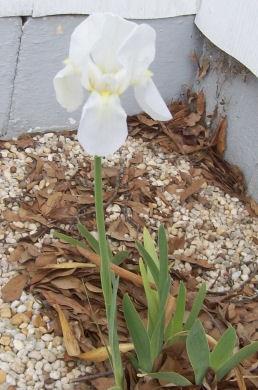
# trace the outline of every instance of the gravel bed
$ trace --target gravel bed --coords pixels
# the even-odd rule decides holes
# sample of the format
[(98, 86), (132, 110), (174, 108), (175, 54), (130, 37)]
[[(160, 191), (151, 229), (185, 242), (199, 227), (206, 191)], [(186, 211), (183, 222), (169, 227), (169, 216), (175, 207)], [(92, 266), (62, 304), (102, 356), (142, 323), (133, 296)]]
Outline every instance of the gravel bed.
[[(250, 216), (244, 204), (237, 198), (224, 193), (219, 188), (203, 183), (199, 196), (206, 201), (204, 202), (193, 199), (190, 207), (180, 201), (180, 193), (184, 190), (178, 190), (174, 193), (164, 190), (170, 183), (171, 177), (176, 177), (180, 183), (182, 173), (190, 174), (191, 165), (187, 157), (183, 157), (175, 153), (167, 154), (157, 147), (154, 151), (145, 140), (130, 138), (120, 152), (105, 161), (106, 166), (112, 167), (122, 161), (126, 167), (135, 154), (143, 154), (143, 161), (137, 165), (137, 169), (146, 171), (148, 180), (152, 186), (160, 187), (163, 197), (156, 197), (151, 217), (143, 212), (140, 216), (146, 221), (146, 225), (155, 231), (161, 222), (160, 212), (169, 219), (168, 232), (170, 239), (184, 237), (184, 246), (174, 252), (175, 256), (193, 257), (215, 265), (213, 269), (196, 268), (198, 282), (205, 281), (210, 289), (217, 292), (226, 292), (233, 288), (238, 288), (249, 279), (250, 274), (254, 273), (258, 263), (256, 240), (258, 235), (258, 223), (256, 218)], [(71, 381), (92, 371), (92, 367), (82, 362), (67, 362), (63, 361), (64, 349), (62, 338), (49, 333), (49, 318), (41, 314), (40, 305), (33, 296), (24, 292), (19, 301), (15, 301), (10, 304), (4, 303), (0, 296), (0, 389), (21, 389), (76, 389)], [(74, 135), (67, 136), (50, 133), (34, 136), (34, 147), (29, 147), (24, 150), (17, 149), (16, 145), (6, 142), (0, 153), (0, 215), (7, 210), (17, 211), (22, 200), (28, 201), (23, 184), (27, 171), (27, 166), (33, 163), (31, 155), (35, 154), (47, 161), (55, 161), (66, 168), (66, 179), (70, 180), (76, 172), (84, 163), (85, 157)], [(15, 274), (18, 266), (8, 261), (8, 256), (14, 249), (19, 240), (28, 236), (33, 236), (39, 227), (38, 222), (14, 222), (10, 225), (1, 217), (0, 222), (0, 288)], [(122, 212), (120, 206), (115, 203), (107, 208), (107, 223), (118, 220)], [(172, 268), (186, 274), (192, 272), (192, 266), (189, 262), (176, 259)], [(37, 190), (48, 186), (48, 181), (43, 179), (39, 185), (31, 189), (31, 197)], [(44, 240), (52, 241), (51, 231), (34, 244), (39, 248)], [(254, 277), (258, 282), (258, 275)]]

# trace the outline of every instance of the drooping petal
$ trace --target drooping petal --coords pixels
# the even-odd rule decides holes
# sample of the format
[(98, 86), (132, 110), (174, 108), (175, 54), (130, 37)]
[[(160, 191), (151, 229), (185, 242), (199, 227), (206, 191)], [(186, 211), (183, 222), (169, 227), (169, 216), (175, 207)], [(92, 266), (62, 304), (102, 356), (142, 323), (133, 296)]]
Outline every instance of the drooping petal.
[(69, 57), (74, 64), (79, 67), (82, 67), (87, 60), (90, 52), (94, 45), (100, 38), (102, 34), (103, 27), (105, 20), (105, 14), (93, 14), (88, 16), (85, 20), (76, 27), (71, 36), (70, 44)]
[(71, 65), (67, 65), (67, 66), (57, 73), (53, 81), (55, 90), (58, 103), (65, 108), (70, 112), (75, 110), (82, 104), (83, 100), (83, 90), (81, 85), (80, 76), (76, 73), (74, 69)]
[(153, 28), (146, 24), (142, 24), (135, 27), (135, 28), (121, 47), (118, 54), (119, 60), (121, 64), (125, 67), (130, 75), (130, 78), (132, 83), (136, 82), (143, 76), (150, 65), (154, 59), (155, 55), (155, 47), (156, 33)]
[(101, 38), (96, 41), (96, 43), (91, 51), (91, 54), (94, 61), (101, 69), (104, 73), (113, 72), (117, 71), (121, 66), (118, 60), (118, 52), (123, 43), (134, 29), (136, 25), (136, 23), (126, 20), (116, 15), (107, 12), (104, 16), (105, 20), (103, 26)]
[(138, 84), (134, 86), (135, 97), (138, 103), (143, 110), (145, 112), (149, 115), (155, 120), (165, 121), (170, 120), (172, 116), (166, 105), (157, 88), (151, 78), (146, 81)]
[(111, 154), (120, 148), (125, 141), (128, 133), (126, 119), (126, 114), (120, 103), (119, 96), (113, 95), (102, 96), (94, 91), (90, 96), (83, 109), (82, 115), (78, 131), (78, 140), (87, 153), (91, 155), (106, 156)]

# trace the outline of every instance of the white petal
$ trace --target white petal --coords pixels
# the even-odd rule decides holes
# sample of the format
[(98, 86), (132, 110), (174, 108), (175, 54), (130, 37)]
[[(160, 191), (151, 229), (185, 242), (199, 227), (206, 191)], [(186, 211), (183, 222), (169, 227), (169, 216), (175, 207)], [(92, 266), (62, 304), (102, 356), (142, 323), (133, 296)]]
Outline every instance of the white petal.
[(80, 77), (75, 72), (72, 66), (68, 65), (57, 73), (53, 81), (57, 100), (62, 107), (66, 108), (70, 112), (75, 110), (82, 104), (83, 100), (83, 90), (81, 84)]
[(82, 67), (90, 52), (92, 48), (95, 44), (100, 38), (102, 33), (103, 26), (105, 19), (105, 14), (94, 14), (89, 16), (81, 23), (76, 27), (71, 36), (69, 55), (69, 57), (74, 64), (79, 67)]
[(118, 70), (121, 66), (118, 60), (118, 52), (121, 46), (134, 29), (136, 25), (136, 23), (126, 20), (118, 16), (108, 13), (104, 15), (105, 21), (103, 25), (103, 29), (101, 34), (101, 38), (97, 41), (93, 48), (91, 52), (92, 57), (95, 63), (100, 67), (103, 72), (114, 72)]
[(78, 131), (78, 140), (87, 153), (91, 155), (106, 156), (112, 154), (122, 146), (126, 139), (128, 133), (126, 119), (126, 114), (121, 105), (120, 100), (117, 96), (113, 95), (106, 96), (104, 97), (94, 91), (90, 96), (84, 107)]
[(149, 115), (155, 120), (165, 121), (170, 120), (172, 116), (165, 103), (154, 83), (150, 77), (146, 82), (140, 83), (135, 86), (134, 90), (136, 99), (138, 103), (143, 110), (145, 112)]
[(132, 82), (136, 82), (141, 75), (144, 74), (154, 59), (155, 55), (155, 47), (156, 33), (153, 28), (146, 24), (141, 24), (134, 29), (128, 38), (121, 47), (118, 54), (120, 63), (126, 68), (129, 73)]

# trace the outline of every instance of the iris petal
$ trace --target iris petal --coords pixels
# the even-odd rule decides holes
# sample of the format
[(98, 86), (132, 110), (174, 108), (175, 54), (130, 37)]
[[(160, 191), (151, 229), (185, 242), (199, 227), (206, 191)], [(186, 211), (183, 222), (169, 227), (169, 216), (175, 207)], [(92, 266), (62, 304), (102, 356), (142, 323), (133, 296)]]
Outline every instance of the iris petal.
[(71, 65), (67, 65), (67, 66), (57, 73), (53, 81), (57, 100), (60, 105), (65, 108), (70, 112), (75, 110), (82, 104), (84, 96), (83, 95), (83, 89), (81, 85), (80, 76), (76, 73), (74, 69)]
[(83, 109), (82, 115), (78, 131), (78, 140), (87, 153), (91, 155), (106, 156), (111, 154), (118, 150), (122, 146), (126, 139), (128, 133), (126, 119), (126, 114), (121, 105), (119, 97), (115, 95), (102, 96), (94, 91), (90, 96)]
[(136, 99), (138, 103), (143, 110), (145, 112), (149, 115), (155, 120), (166, 121), (171, 120), (172, 116), (166, 105), (157, 88), (150, 77), (148, 80), (142, 83), (137, 84), (134, 89)]
[(130, 75), (131, 82), (136, 82), (143, 76), (144, 76), (151, 63), (153, 62), (155, 55), (155, 47), (156, 33), (154, 29), (146, 24), (141, 24), (135, 28), (125, 41), (121, 47), (118, 54), (120, 63), (124, 66)]

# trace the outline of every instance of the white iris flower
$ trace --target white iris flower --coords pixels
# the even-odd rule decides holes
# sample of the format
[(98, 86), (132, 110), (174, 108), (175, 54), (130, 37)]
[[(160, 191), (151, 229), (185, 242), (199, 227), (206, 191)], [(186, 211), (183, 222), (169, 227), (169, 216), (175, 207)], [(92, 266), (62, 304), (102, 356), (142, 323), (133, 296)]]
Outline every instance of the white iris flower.
[(78, 139), (86, 152), (92, 155), (104, 156), (114, 153), (125, 141), (128, 133), (126, 119), (126, 113), (121, 105), (120, 97), (129, 86), (133, 86), (136, 100), (142, 109), (154, 119), (164, 121), (171, 119), (171, 115), (167, 107), (152, 80), (152, 72), (148, 69), (155, 56), (155, 44), (156, 34), (154, 29), (148, 25), (144, 24), (139, 25), (115, 15), (107, 13), (108, 14), (92, 14), (75, 29), (71, 37), (69, 57), (65, 62), (65, 67), (54, 77), (54, 85), (58, 102), (69, 111), (74, 111), (81, 105), (84, 99), (84, 88), (91, 94), (83, 108), (82, 114), (78, 131)]

